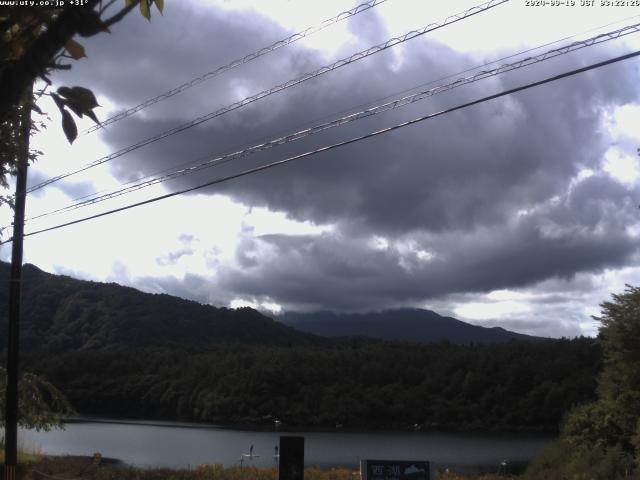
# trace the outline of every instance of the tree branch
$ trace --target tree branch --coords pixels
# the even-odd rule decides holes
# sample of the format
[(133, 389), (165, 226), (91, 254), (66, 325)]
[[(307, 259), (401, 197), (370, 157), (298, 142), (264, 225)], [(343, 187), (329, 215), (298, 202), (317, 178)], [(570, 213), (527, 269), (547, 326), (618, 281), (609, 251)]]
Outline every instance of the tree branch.
[(101, 0), (90, 0), (81, 8), (74, 6), (67, 6), (55, 21), (48, 25), (46, 31), (41, 34), (18, 60), (10, 63), (0, 70), (0, 115), (0, 119), (4, 118), (14, 104), (18, 103), (26, 89), (38, 77), (46, 79), (46, 71), (54, 57), (74, 35), (92, 36), (102, 31), (107, 27), (120, 21), (134, 8), (138, 5), (140, 0), (135, 1), (105, 21), (101, 20), (98, 12), (94, 10)]
[(87, 4), (81, 8), (69, 5), (54, 22), (47, 26), (47, 30), (39, 36), (22, 56), (17, 60), (5, 66), (0, 75), (0, 119), (4, 117), (14, 104), (20, 101), (23, 94), (36, 78), (44, 76), (48, 65), (55, 56), (64, 46), (68, 40), (81, 30), (86, 30), (89, 14), (97, 14), (93, 9), (99, 0), (88, 0)]
[(52, 63), (47, 66), (47, 68), (58, 70), (71, 70), (72, 66), (69, 64), (58, 64)]

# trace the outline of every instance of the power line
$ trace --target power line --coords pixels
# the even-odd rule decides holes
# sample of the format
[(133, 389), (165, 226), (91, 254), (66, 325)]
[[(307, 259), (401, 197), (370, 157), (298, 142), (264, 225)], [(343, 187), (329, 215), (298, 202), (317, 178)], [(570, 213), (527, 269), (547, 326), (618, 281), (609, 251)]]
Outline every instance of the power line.
[[(68, 222), (24, 234), (24, 237), (31, 236), (77, 224), (162, 200), (201, 189), (255, 173), (276, 167), (364, 140), (387, 133), (434, 118), (498, 98), (545, 84), (635, 57), (640, 56), (640, 50), (616, 57), (534, 82), (510, 89), (453, 107), (420, 117), (366, 134), (300, 154), (213, 180), (193, 187), (151, 198), (146, 200)], [(0, 245), (11, 242), (13, 238), (0, 242)]]
[(53, 177), (28, 189), (26, 193), (31, 193), (55, 182), (107, 162), (145, 146), (198, 125), (212, 119), (245, 106), (266, 97), (357, 61), (427, 33), (462, 20), (507, 2), (511, 0), (491, 0), (485, 3), (471, 8), (461, 13), (449, 16), (443, 21), (430, 24), (420, 29), (408, 32), (401, 36), (392, 38), (382, 43), (364, 50), (291, 80), (204, 115), (193, 120), (151, 137), (100, 158), (75, 170)]
[[(324, 115), (318, 118), (304, 122), (300, 125), (305, 126), (312, 125), (316, 122), (330, 118), (336, 115), (343, 115), (349, 112), (353, 113), (357, 109), (376, 105), (376, 103), (391, 99), (398, 95), (403, 94), (441, 82), (500, 62), (512, 58), (544, 48), (578, 36), (598, 30), (639, 17), (640, 15), (634, 15), (596, 27), (581, 31), (565, 37), (534, 47), (487, 62), (481, 65), (472, 67), (465, 70), (436, 79), (374, 100), (362, 103), (329, 115)], [(196, 162), (210, 158), (210, 154), (202, 156), (197, 159), (185, 162), (120, 184), (122, 186), (130, 185), (143, 180), (172, 171), (179, 167), (191, 166)], [(107, 193), (106, 189), (71, 199), (75, 202), (106, 193)], [(266, 136), (261, 138), (265, 141), (273, 137)], [(278, 136), (284, 136), (280, 132)]]
[(349, 10), (344, 11), (333, 17), (325, 20), (318, 24), (307, 28), (284, 39), (277, 41), (270, 45), (262, 48), (239, 59), (234, 60), (226, 65), (218, 67), (176, 87), (108, 118), (99, 124), (86, 129), (81, 133), (88, 134), (128, 117), (154, 104), (169, 98), (232, 69), (250, 62), (278, 49), (310, 36), (332, 25), (375, 7), (388, 0), (372, 0), (360, 4)]
[[(231, 153), (209, 159), (199, 164), (177, 170), (167, 174), (155, 177), (100, 195), (79, 202), (31, 217), (26, 220), (32, 220), (85, 207), (130, 193), (160, 183), (174, 179), (236, 160), (254, 153), (270, 149), (274, 147), (295, 141), (331, 128), (336, 127), (412, 104), (438, 94), (481, 80), (548, 60), (578, 50), (622, 37), (629, 34), (640, 32), (640, 23), (638, 23), (576, 42), (510, 63), (488, 70), (482, 70), (471, 76), (459, 78), (453, 82), (441, 85), (425, 90), (329, 121)], [(82, 198), (93, 196), (89, 195)]]

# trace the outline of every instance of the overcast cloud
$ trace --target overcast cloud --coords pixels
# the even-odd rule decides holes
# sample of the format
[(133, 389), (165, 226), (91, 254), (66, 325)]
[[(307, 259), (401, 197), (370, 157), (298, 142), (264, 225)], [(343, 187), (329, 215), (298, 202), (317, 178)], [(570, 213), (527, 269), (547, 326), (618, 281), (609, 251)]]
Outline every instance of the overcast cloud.
[[(589, 313), (622, 278), (638, 281), (638, 218), (637, 149), (639, 133), (615, 113), (638, 107), (638, 60), (632, 60), (493, 101), (204, 191), (224, 195), (247, 208), (263, 208), (308, 225), (325, 226), (317, 232), (261, 234), (248, 226), (239, 232), (231, 258), (202, 261), (203, 271), (160, 275), (132, 273), (123, 265), (114, 269), (109, 280), (225, 306), (242, 300), (257, 305), (276, 305), (288, 310), (366, 311), (405, 306), (428, 306), (444, 314), (529, 333), (559, 336), (594, 332)], [(463, 53), (427, 36), (340, 69), (117, 159), (110, 164), (111, 173), (119, 182), (154, 173), (206, 154), (229, 152), (306, 126), (366, 103), (466, 69), (502, 53)], [(109, 35), (85, 42), (89, 57), (56, 81), (90, 86), (113, 107), (129, 106), (292, 33), (254, 10), (232, 10), (196, 2), (168, 2), (166, 14), (147, 25), (139, 16), (130, 16)], [(296, 43), (157, 105), (100, 133), (107, 150), (111, 152), (384, 40), (390, 35), (383, 17), (374, 10), (348, 21), (349, 43), (326, 52)], [(348, 138), (626, 52), (628, 48), (619, 43), (584, 50), (541, 65), (467, 86), (394, 112), (365, 120), (164, 185), (170, 191), (197, 185), (214, 178)], [(155, 263), (167, 269), (197, 255), (199, 238), (190, 231), (175, 231), (167, 217), (167, 236), (180, 237), (174, 248), (155, 253)], [(87, 193), (91, 180), (61, 183), (59, 187), (69, 198)], [(472, 310), (506, 301), (490, 297), (496, 291), (510, 292), (511, 310)], [(92, 277), (89, 269), (70, 268), (79, 276)], [(196, 217), (211, 214), (206, 209), (187, 212)], [(54, 263), (58, 271), (69, 271), (62, 260)], [(515, 39), (506, 53), (523, 48)], [(426, 17), (421, 25), (440, 19)]]

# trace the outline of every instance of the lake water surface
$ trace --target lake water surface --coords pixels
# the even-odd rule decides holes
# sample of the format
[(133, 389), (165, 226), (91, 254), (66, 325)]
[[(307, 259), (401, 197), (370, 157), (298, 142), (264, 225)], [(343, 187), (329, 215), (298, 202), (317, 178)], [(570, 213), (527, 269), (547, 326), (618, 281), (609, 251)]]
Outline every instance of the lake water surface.
[(281, 435), (299, 435), (305, 437), (305, 464), (323, 467), (342, 466), (357, 468), (360, 459), (392, 459), (429, 460), (440, 466), (454, 466), (497, 465), (505, 459), (511, 462), (528, 462), (547, 443), (554, 439), (549, 435), (446, 433), (440, 432), (373, 432), (361, 433), (341, 431), (331, 432), (279, 432), (252, 431), (195, 424), (164, 422), (128, 422), (101, 420), (68, 423), (66, 429), (48, 432), (20, 431), (20, 439), (24, 445), (34, 447), (47, 454), (62, 455), (91, 455), (98, 451), (105, 457), (116, 458), (135, 466), (186, 468), (206, 463), (221, 463), (227, 466), (239, 465), (241, 456), (254, 446), (253, 453), (259, 457), (244, 461), (244, 465), (274, 466), (274, 449)]

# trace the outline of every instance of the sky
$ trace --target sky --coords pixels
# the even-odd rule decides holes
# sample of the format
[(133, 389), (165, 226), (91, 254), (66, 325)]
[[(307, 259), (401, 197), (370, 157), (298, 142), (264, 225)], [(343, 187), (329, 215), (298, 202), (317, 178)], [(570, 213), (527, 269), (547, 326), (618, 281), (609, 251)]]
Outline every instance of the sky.
[[(517, 332), (554, 337), (597, 334), (599, 305), (628, 284), (640, 285), (640, 202), (638, 150), (640, 146), (640, 60), (636, 58), (483, 103), (291, 163), (108, 216), (25, 238), (24, 260), (50, 272), (89, 280), (115, 282), (153, 293), (166, 293), (217, 306), (252, 306), (270, 314), (294, 311), (366, 312), (401, 307), (426, 308), (482, 326), (500, 326)], [(566, 2), (561, 6), (527, 6), (525, 0), (511, 1), (327, 73), (40, 189), (27, 197), (27, 218), (62, 207), (87, 194), (115, 189), (123, 183), (239, 150), (426, 88), (639, 22), (640, 9)], [(55, 85), (81, 85), (92, 89), (98, 98), (97, 116), (103, 119), (357, 5), (349, 1), (256, 0), (167, 0), (163, 16), (154, 9), (150, 23), (135, 11), (105, 34), (81, 40), (88, 56), (52, 77)], [(60, 115), (48, 96), (38, 103), (52, 120), (31, 142), (44, 154), (29, 170), (31, 186), (201, 116), (398, 36), (478, 5), (469, 1), (388, 0), (378, 6), (200, 84), (129, 117), (68, 144), (60, 128)], [(72, 212), (28, 220), (25, 229), (29, 232), (179, 190), (342, 141), (580, 67), (640, 49), (640, 34), (634, 34), (466, 85), (403, 107)], [(10, 260), (10, 245), (1, 246), (0, 259)], [(9, 210), (0, 211), (1, 224), (11, 223)], [(86, 118), (77, 121), (81, 130), (92, 125)], [(529, 53), (520, 52), (565, 39)]]

